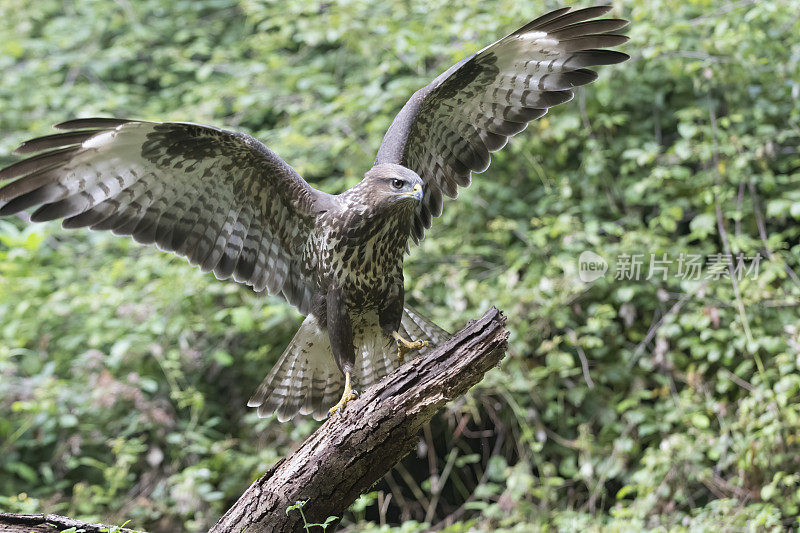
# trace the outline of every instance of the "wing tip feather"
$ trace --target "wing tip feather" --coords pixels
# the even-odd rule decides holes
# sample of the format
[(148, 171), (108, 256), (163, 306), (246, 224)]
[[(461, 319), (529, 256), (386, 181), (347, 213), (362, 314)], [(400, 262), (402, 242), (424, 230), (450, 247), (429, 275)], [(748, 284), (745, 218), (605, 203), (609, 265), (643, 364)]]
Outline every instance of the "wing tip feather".
[(92, 117), (90, 118), (84, 118), (72, 119), (53, 125), (53, 128), (59, 130), (71, 130), (93, 128), (113, 128), (135, 121), (128, 119), (121, 119), (105, 117)]

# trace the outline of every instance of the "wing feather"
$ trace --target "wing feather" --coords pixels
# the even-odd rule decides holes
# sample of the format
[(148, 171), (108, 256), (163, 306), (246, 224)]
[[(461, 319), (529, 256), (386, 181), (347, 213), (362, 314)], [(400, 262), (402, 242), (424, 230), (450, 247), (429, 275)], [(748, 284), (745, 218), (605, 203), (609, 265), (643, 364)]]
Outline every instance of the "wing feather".
[(73, 145), (80, 144), (104, 130), (98, 129), (92, 129), (90, 130), (82, 130), (45, 136), (24, 142), (13, 152), (16, 154), (24, 154), (40, 152), (46, 150)]
[(248, 231), (248, 234), (245, 240), (244, 250), (237, 263), (235, 270), (235, 279), (240, 282), (247, 279), (255, 279), (255, 271), (260, 248), (263, 244), (263, 236), (262, 231), (263, 225), (255, 223), (253, 223)]
[(252, 137), (208, 126), (188, 123), (160, 123), (100, 118), (70, 120), (55, 126), (65, 132), (30, 140), (19, 146), (17, 153), (33, 155), (0, 170), (0, 180), (14, 179), (0, 188), (0, 215), (9, 215), (35, 206), (32, 221), (62, 219), (65, 228), (89, 227), (132, 236), (137, 242), (157, 245), (161, 250), (172, 251), (224, 279), (233, 275), (236, 281), (282, 295), (306, 314), (310, 310), (311, 273), (303, 271), (301, 257), (317, 214), (327, 208), (332, 197), (309, 186), (289, 165)]
[(214, 272), (218, 279), (229, 279), (233, 274), (244, 247), (246, 237), (253, 219), (252, 211), (248, 206), (243, 209), (235, 223), (234, 228), (225, 246), (222, 257), (219, 262)]
[(469, 186), (471, 172), (481, 172), (489, 166), (491, 153), (503, 148), (510, 137), (524, 130), (528, 122), (544, 115), (548, 109), (573, 98), (573, 88), (592, 82), (597, 76), (589, 67), (619, 63), (629, 58), (625, 53), (604, 49), (625, 43), (628, 37), (611, 33), (626, 26), (628, 21), (613, 18), (596, 19), (611, 10), (610, 6), (598, 6), (572, 11), (568, 8), (558, 9), (534, 20), (509, 35), (454, 65), (412, 96), (394, 120), (386, 134), (377, 155), (375, 164), (394, 163), (403, 165), (417, 172), (426, 183), (425, 195), (412, 226), (412, 235), (417, 242), (424, 236), (424, 229), (430, 227), (433, 217), (442, 214), (442, 194), (455, 199), (459, 186)]
[(605, 5), (600, 6), (594, 6), (580, 9), (565, 13), (550, 20), (537, 24), (533, 27), (526, 30), (526, 32), (532, 30), (551, 32), (572, 24), (595, 18), (603, 15), (607, 13), (611, 10), (611, 6)]

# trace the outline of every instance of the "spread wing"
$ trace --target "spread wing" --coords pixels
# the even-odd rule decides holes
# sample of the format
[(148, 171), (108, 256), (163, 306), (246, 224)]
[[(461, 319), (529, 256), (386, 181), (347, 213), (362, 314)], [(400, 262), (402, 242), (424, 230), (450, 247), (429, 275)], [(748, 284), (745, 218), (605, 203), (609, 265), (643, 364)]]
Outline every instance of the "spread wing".
[(39, 205), (30, 218), (35, 222), (63, 218), (64, 228), (87, 227), (127, 235), (144, 244), (154, 243), (162, 250), (171, 251), (223, 279), (230, 277), (261, 292), (280, 293), (303, 313), (309, 312), (312, 289), (308, 273), (302, 272), (302, 250), (318, 212), (324, 209), (330, 197), (308, 185), (298, 173), (274, 153), (250, 136), (208, 126), (186, 123), (162, 123), (106, 119), (77, 119), (55, 126), (69, 131), (27, 141), (16, 150), (21, 154), (43, 152), (0, 170), (0, 180), (17, 178), (0, 189), (0, 215), (8, 215)]
[(523, 130), (528, 122), (544, 115), (549, 108), (573, 98), (572, 88), (592, 82), (598, 75), (585, 67), (618, 63), (629, 58), (626, 54), (601, 48), (623, 44), (628, 37), (609, 33), (627, 25), (627, 21), (616, 19), (590, 20), (609, 12), (609, 5), (568, 12), (571, 8), (562, 8), (541, 17), (453, 66), (412, 96), (395, 118), (385, 136), (374, 164), (397, 163), (414, 170), (426, 183), (424, 199), (415, 218), (412, 235), (416, 242), (423, 238), (425, 230), (442, 211), (443, 194), (455, 199), (459, 186), (469, 186), (471, 172), (482, 172), (490, 165), (490, 153), (502, 148), (510, 137)]

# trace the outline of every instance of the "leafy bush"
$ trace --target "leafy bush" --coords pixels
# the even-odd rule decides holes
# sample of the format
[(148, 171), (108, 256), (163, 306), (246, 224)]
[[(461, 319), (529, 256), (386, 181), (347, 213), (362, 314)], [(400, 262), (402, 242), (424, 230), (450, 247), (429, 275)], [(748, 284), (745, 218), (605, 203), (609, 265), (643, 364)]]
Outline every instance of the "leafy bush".
[[(446, 211), (406, 263), (407, 297), (452, 330), (491, 304), (505, 310), (512, 336), (507, 360), (466, 397), (457, 401), (420, 436), (420, 447), (345, 517), (356, 531), (425, 531), (432, 522), (448, 530), (527, 531), (534, 527), (568, 529), (762, 530), (798, 527), (800, 356), (800, 190), (798, 146), (800, 58), (798, 2), (722, 3), (703, 0), (625, 0), (614, 12), (631, 20), (630, 62), (600, 70), (600, 79), (520, 134)], [(14, 512), (57, 512), (156, 531), (202, 531), (262, 472), (318, 426), (312, 421), (260, 420), (243, 405), (298, 326), (300, 317), (280, 301), (204, 275), (178, 259), (106, 234), (67, 231), (13, 219), (0, 222), (0, 410), (0, 508)], [(253, 133), (296, 167), (310, 182), (334, 193), (354, 184), (366, 170), (393, 115), (412, 92), (452, 63), (556, 4), (410, 0), (402, 3), (226, 0), (112, 2), (42, 0), (33, 7), (0, 0), (0, 164), (20, 140), (47, 133), (50, 124), (75, 116), (103, 115), (212, 123)], [(704, 266), (702, 279), (687, 279), (677, 270), (680, 254), (708, 259), (718, 254), (761, 256), (758, 272), (733, 280)], [(581, 281), (576, 260), (587, 249), (609, 262), (607, 274), (592, 282)], [(624, 259), (642, 256), (641, 279), (626, 278)], [(649, 276), (651, 256), (672, 261), (666, 274)]]

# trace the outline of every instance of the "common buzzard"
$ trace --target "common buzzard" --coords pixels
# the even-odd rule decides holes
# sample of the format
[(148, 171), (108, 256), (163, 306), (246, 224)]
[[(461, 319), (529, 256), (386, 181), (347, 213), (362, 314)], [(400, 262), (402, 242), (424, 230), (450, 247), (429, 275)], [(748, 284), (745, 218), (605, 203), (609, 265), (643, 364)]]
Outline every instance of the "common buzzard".
[(335, 196), (313, 188), (290, 166), (252, 136), (198, 124), (93, 118), (70, 120), (55, 127), (66, 132), (26, 141), (16, 153), (35, 154), (0, 171), (0, 180), (17, 178), (0, 189), (0, 215), (10, 215), (38, 205), (30, 219), (35, 222), (63, 218), (63, 227), (104, 229), (182, 256), (221, 279), (229, 279), (282, 296), (307, 316), (290, 344), (249, 402), (263, 417), (276, 411), (279, 421), (310, 412), (319, 420), (354, 398), (353, 387), (367, 387), (398, 366), (406, 352), (428, 349), (446, 338), (447, 333), (404, 304), (403, 261), (410, 239), (417, 243), (442, 211), (444, 195), (455, 199), (459, 186), (469, 186), (471, 173), (487, 169), (491, 154), (550, 108), (573, 98), (572, 88), (592, 82), (597, 75), (586, 67), (624, 62), (628, 55), (603, 48), (623, 44), (628, 38), (612, 33), (628, 24), (625, 20), (599, 17), (611, 9), (604, 6), (571, 11), (564, 7), (543, 16), (451, 67), (411, 97), (389, 127), (372, 168), (356, 186)]

